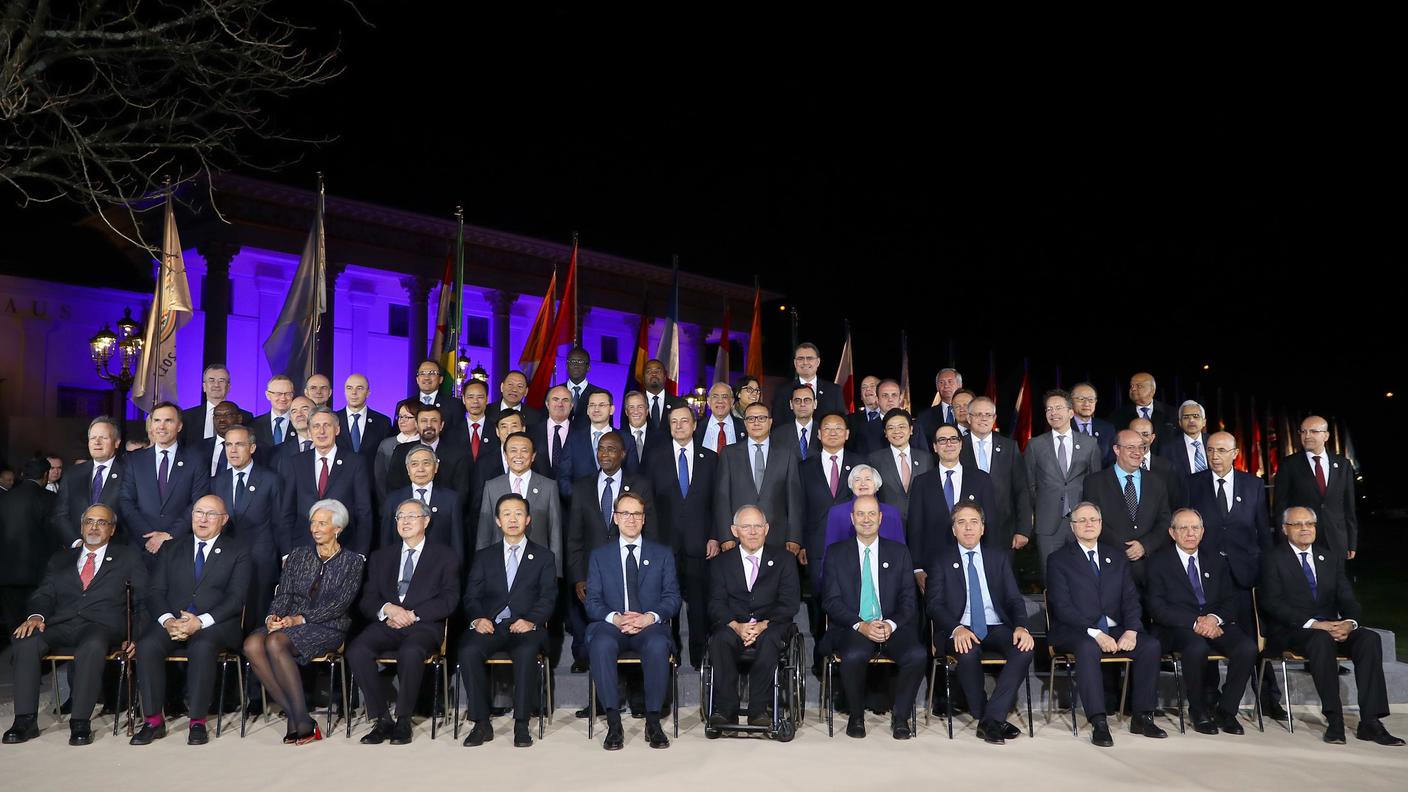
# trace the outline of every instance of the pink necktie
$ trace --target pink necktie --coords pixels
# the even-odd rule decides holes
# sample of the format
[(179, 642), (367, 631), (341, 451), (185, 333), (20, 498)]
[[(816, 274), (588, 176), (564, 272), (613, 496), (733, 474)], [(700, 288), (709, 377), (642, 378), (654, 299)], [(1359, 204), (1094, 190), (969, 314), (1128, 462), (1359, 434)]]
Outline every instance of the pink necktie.
[(901, 477), (902, 486), (905, 492), (909, 491), (911, 480), (911, 471), (906, 452), (902, 451), (899, 454), (899, 470)]
[(515, 476), (513, 485), (514, 493), (520, 496), (522, 495), (522, 480), (521, 476)]
[(746, 556), (751, 565), (748, 582), (748, 588), (751, 593), (756, 581), (759, 569), (759, 562), (757, 556)]
[(829, 484), (832, 497), (836, 496), (839, 484), (839, 468), (836, 455), (830, 455), (831, 467)]

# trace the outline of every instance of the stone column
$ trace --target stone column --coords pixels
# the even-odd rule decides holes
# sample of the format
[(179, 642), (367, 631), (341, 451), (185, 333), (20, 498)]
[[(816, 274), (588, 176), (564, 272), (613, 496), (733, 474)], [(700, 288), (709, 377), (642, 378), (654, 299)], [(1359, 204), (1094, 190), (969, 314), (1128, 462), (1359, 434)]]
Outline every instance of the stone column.
[(202, 296), (205, 316), (203, 351), (203, 368), (217, 363), (228, 364), (228, 323), (231, 294), (230, 263), (240, 249), (238, 245), (224, 242), (212, 242), (197, 247), (198, 251), (204, 260), (207, 268)]
[(317, 336), (317, 341), (315, 373), (321, 373), (328, 377), (330, 382), (337, 383), (334, 371), (334, 351), (336, 330), (335, 311), (337, 281), (346, 268), (347, 264), (328, 261), (325, 276), (326, 284), (326, 311), (322, 318)]
[(424, 276), (404, 276), (400, 281), (408, 296), (410, 312), (407, 362), (408, 370), (408, 390), (415, 381), (416, 366), (427, 356), (428, 346), (428, 297), (434, 281)]
[(495, 384), (501, 381), (511, 369), (510, 358), (510, 315), (512, 307), (519, 297), (516, 293), (500, 290), (488, 291), (484, 296), (492, 310), (491, 345), (492, 353), (490, 376), (490, 393), (496, 393)]

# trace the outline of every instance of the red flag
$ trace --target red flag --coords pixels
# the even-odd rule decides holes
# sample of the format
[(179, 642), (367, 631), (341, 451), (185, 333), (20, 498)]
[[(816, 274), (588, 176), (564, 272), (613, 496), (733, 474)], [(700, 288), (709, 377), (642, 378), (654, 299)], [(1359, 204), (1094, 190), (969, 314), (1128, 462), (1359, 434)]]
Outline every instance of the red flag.
[(553, 325), (553, 305), (556, 294), (556, 271), (554, 271), (536, 317), (533, 322), (530, 335), (521, 354), (519, 362), (521, 368), (531, 382), (539, 365), (547, 356), (549, 338)]
[(761, 383), (764, 376), (764, 368), (762, 358), (761, 288), (756, 286), (753, 307), (753, 318), (750, 333), (745, 373), (749, 376), (755, 378)]
[(1239, 450), (1234, 465), (1235, 469), (1246, 472), (1248, 468), (1249, 449), (1244, 443), (1244, 436), (1242, 418), (1240, 411), (1240, 394), (1234, 394), (1233, 433)]
[(731, 309), (726, 302), (719, 345), (714, 368), (714, 382), (729, 382), (729, 374), (731, 365), (730, 358), (730, 331)]
[(854, 412), (855, 406), (852, 344), (849, 324), (847, 321), (845, 331), (845, 339), (835, 380), (840, 388), (844, 398), (847, 412)]
[(536, 407), (542, 407), (551, 384), (557, 351), (562, 344), (572, 343), (574, 335), (575, 299), (578, 258), (578, 244), (574, 238), (567, 277), (565, 282), (564, 293), (549, 335), (544, 353), (533, 376), (525, 402)]
[(1247, 472), (1257, 476), (1263, 476), (1263, 464), (1262, 435), (1261, 424), (1258, 418), (1254, 397), (1251, 403), (1251, 442), (1249, 460), (1247, 468)]
[(1032, 407), (1031, 386), (1029, 372), (1024, 367), (1024, 372), (1016, 402), (1016, 417), (1013, 435), (1023, 452), (1032, 436)]
[(1278, 470), (1280, 453), (1279, 424), (1275, 409), (1268, 406), (1268, 432), (1266, 440), (1266, 451), (1268, 478), (1274, 478)]

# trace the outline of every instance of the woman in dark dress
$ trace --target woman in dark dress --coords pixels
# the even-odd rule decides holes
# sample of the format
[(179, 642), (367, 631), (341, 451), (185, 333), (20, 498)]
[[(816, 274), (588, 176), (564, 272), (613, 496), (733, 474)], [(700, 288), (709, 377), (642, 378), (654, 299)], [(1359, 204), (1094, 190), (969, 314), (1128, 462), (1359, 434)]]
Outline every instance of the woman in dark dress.
[(340, 501), (329, 499), (316, 502), (309, 511), (310, 531), (316, 547), (299, 547), (290, 552), (284, 564), (278, 588), (263, 626), (245, 639), (244, 652), (266, 692), (281, 706), (289, 723), (284, 742), (302, 744), (323, 738), (314, 720), (309, 716), (298, 666), (342, 645), (351, 622), (348, 612), (360, 588), (365, 560), (361, 555), (341, 547), (337, 539), (349, 522), (349, 513)]

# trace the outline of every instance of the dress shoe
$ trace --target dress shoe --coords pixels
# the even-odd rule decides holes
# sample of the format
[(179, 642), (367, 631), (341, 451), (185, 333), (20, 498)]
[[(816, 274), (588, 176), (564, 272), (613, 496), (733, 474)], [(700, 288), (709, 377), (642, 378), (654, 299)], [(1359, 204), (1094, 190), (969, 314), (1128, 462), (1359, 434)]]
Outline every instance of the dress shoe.
[(1218, 734), (1218, 727), (1211, 718), (1204, 717), (1193, 720), (1193, 729), (1198, 733), (1208, 735), (1214, 735)]
[(574, 674), (579, 674), (588, 673), (589, 667), (586, 661), (574, 661), (570, 668), (570, 672)]
[(1135, 715), (1132, 719), (1130, 725), (1130, 733), (1139, 734), (1151, 738), (1162, 739), (1167, 737), (1167, 733), (1154, 722), (1152, 713), (1146, 712)]
[(1112, 736), (1109, 730), (1106, 717), (1102, 715), (1089, 718), (1092, 734), (1091, 740), (1092, 744), (1101, 747), (1112, 747), (1114, 743)]
[(661, 726), (658, 718), (648, 718), (645, 729), (645, 735), (651, 748), (660, 749), (668, 748), (670, 744), (669, 740)]
[[(583, 719), (591, 718), (591, 709), (590, 705), (577, 710), (574, 714), (576, 718)], [(602, 711), (598, 709), (597, 714), (600, 715)]]
[(1403, 746), (1406, 741), (1389, 733), (1378, 719), (1362, 718), (1356, 730), (1356, 738), (1360, 740), (1371, 741), (1383, 746)]
[(847, 736), (854, 738), (865, 738), (866, 732), (863, 716), (851, 716), (848, 720), (846, 731)]
[(977, 729), (977, 736), (981, 739), (990, 744), (1001, 745), (1005, 743), (1005, 738), (1003, 734), (1002, 724), (985, 720), (979, 722)]
[(370, 745), (380, 744), (390, 738), (394, 725), (389, 719), (379, 718), (369, 732), (360, 739), (360, 743)]
[(770, 714), (766, 712), (752, 714), (748, 716), (747, 722), (749, 726), (771, 728), (774, 723)]
[(493, 740), (494, 736), (492, 726), (489, 720), (485, 720), (477, 722), (462, 744), (466, 747), (474, 747)]
[(187, 745), (206, 745), (209, 741), (207, 728), (204, 723), (193, 723), (189, 725)]
[(607, 733), (603, 741), (603, 749), (610, 751), (615, 751), (620, 750), (624, 747), (623, 730), (621, 724), (608, 724)]
[(644, 719), (646, 716), (643, 706), (639, 707), (635, 706), (630, 706), (630, 716), (634, 719)]
[(1328, 721), (1326, 730), (1323, 739), (1324, 742), (1332, 744), (1345, 744), (1346, 740), (1344, 723), (1342, 715), (1327, 716)]
[(1261, 706), (1262, 714), (1266, 717), (1279, 721), (1286, 721), (1289, 717), (1287, 712), (1280, 703), (1272, 701), (1263, 701)]
[(729, 717), (718, 712), (716, 712), (709, 716), (707, 723), (708, 727), (717, 728), (733, 726), (738, 726), (738, 716)]
[(507, 714), (511, 711), (511, 707), (491, 707), (490, 712), (491, 717), (500, 717)]
[(1001, 736), (1006, 740), (1011, 740), (1016, 739), (1021, 736), (1022, 732), (1020, 728), (1009, 722), (1003, 721), (998, 724), (1001, 730)]
[(283, 744), (287, 744), (289, 745), (297, 743), (298, 737), (298, 731), (296, 726), (290, 720), (286, 733), (282, 739)]
[(898, 740), (907, 740), (911, 739), (913, 735), (910, 729), (907, 721), (892, 721), (892, 738)]
[(515, 747), (531, 747), (533, 743), (528, 721), (526, 720), (515, 720), (514, 725), (514, 738), (513, 743)]
[(70, 718), (70, 732), (69, 745), (74, 746), (88, 745), (92, 743), (92, 734), (90, 726), (90, 721), (86, 719), (76, 719)]
[(1214, 721), (1221, 732), (1234, 735), (1244, 735), (1244, 729), (1238, 720), (1235, 712), (1231, 713), (1222, 712), (1219, 709), (1214, 716)]
[(4, 744), (19, 744), (39, 737), (40, 733), (35, 714), (25, 716), (16, 716), (12, 727), (6, 731), (0, 741)]
[(391, 733), (389, 742), (393, 745), (402, 745), (409, 744), (412, 740), (413, 733), (412, 720), (410, 716), (398, 717), (398, 718)]

